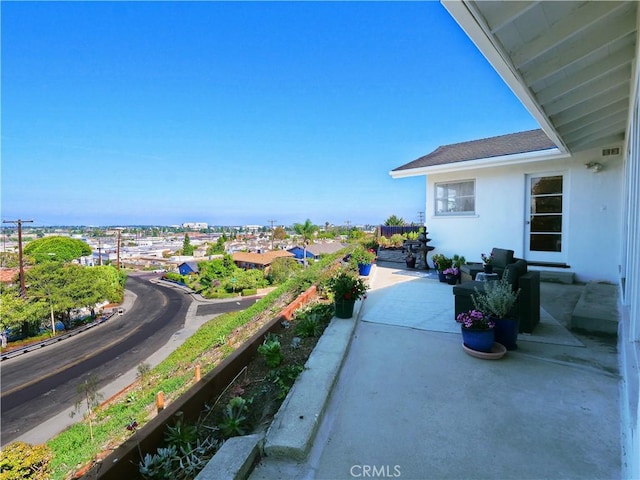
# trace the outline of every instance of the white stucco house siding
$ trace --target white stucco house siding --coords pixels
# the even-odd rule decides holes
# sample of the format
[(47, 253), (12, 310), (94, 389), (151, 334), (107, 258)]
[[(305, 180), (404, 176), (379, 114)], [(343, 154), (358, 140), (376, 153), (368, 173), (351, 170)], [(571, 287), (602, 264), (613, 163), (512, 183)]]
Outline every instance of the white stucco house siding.
[[(562, 260), (575, 275), (577, 281), (603, 281), (617, 283), (621, 264), (619, 235), (621, 224), (623, 182), (622, 177), (623, 164), (621, 155), (601, 160), (601, 148), (578, 153), (569, 159), (565, 155), (551, 161), (545, 154), (543, 162), (529, 155), (526, 163), (512, 163), (501, 166), (474, 167), (470, 165), (463, 169), (459, 166), (430, 167), (431, 173), (413, 173), (426, 175), (426, 224), (435, 252), (450, 256), (455, 253), (464, 255), (468, 261), (480, 261), (480, 254), (496, 247), (513, 249), (517, 256), (531, 261), (531, 254), (526, 249), (526, 223), (528, 216), (526, 205), (528, 175), (543, 174), (547, 175), (560, 174), (564, 176), (563, 206), (565, 215)], [(475, 215), (438, 216), (435, 211), (435, 183), (469, 180), (476, 181)], [(596, 173), (586, 168), (585, 164), (596, 160), (603, 164), (603, 169)]]

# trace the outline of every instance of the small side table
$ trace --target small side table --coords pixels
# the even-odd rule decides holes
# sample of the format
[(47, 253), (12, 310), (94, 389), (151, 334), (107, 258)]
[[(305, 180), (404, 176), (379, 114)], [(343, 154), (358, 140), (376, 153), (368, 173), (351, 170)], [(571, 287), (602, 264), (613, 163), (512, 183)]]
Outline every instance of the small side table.
[(480, 272), (476, 274), (476, 280), (479, 281), (495, 281), (499, 280), (499, 275), (496, 273), (488, 273)]

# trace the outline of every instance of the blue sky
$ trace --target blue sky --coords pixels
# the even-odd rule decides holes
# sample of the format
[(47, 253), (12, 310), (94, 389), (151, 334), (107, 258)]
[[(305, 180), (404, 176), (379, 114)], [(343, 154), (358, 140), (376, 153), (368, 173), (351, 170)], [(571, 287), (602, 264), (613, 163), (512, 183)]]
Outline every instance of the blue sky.
[(425, 204), (425, 177), (393, 180), (387, 172), (446, 144), (537, 128), (537, 125), (439, 2), (5, 2), (1, 4), (2, 39), (2, 219), (34, 219), (34, 225), (90, 225), (171, 224), (199, 221), (215, 224), (289, 224), (310, 218), (315, 224), (382, 223), (392, 213), (414, 222)]

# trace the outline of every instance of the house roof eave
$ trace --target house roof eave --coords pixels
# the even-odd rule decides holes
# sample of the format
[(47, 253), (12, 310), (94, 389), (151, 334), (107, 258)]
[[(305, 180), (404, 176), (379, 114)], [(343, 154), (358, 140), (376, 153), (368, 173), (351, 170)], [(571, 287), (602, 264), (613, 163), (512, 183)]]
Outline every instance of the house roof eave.
[(441, 3), (500, 76), (538, 123), (540, 127), (553, 143), (563, 152), (569, 152), (568, 148), (542, 107), (533, 95), (526, 83), (518, 72), (511, 68), (511, 64), (508, 60), (508, 56), (494, 40), (489, 28), (482, 20), (482, 16), (476, 11), (472, 3), (462, 0), (441, 0)]
[(540, 151), (529, 152), (513, 155), (508, 155), (463, 161), (431, 166), (388, 172), (393, 179), (421, 176), (431, 174), (449, 173), (462, 171), (509, 166), (518, 164), (539, 162), (565, 159), (571, 156), (568, 152), (564, 152), (557, 148)]

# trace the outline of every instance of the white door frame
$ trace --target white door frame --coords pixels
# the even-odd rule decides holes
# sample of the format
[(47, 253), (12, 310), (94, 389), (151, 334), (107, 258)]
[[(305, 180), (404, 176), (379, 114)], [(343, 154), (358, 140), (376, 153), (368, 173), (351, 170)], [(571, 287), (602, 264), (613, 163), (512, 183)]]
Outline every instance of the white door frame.
[[(567, 177), (568, 175), (566, 171), (559, 172), (554, 170), (553, 172), (543, 172), (532, 174), (527, 174), (525, 184), (525, 209), (524, 216), (525, 220), (524, 231), (524, 255), (526, 260), (532, 262), (541, 262), (566, 263), (567, 242), (568, 208), (568, 186)], [(560, 251), (543, 251), (531, 250), (531, 221), (535, 214), (532, 212), (531, 191), (531, 187), (532, 179), (537, 179), (543, 177), (553, 177), (556, 176), (562, 176), (562, 205), (561, 212), (562, 216), (560, 238)]]

